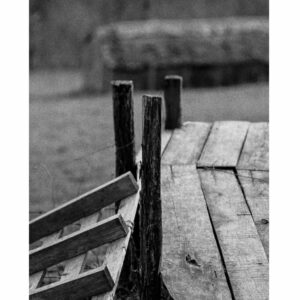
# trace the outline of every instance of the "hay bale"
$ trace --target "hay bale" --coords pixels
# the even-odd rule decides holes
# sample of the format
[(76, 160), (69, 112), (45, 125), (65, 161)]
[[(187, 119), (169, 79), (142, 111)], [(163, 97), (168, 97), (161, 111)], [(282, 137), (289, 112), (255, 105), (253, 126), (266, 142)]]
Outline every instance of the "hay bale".
[(269, 58), (268, 54), (269, 50), (268, 42), (269, 28), (267, 18), (224, 18), (222, 19), (166, 20), (155, 20), (118, 23), (114, 25), (102, 27), (97, 30), (90, 45), (86, 61), (85, 83), (86, 87), (106, 91), (109, 87), (109, 82), (113, 77), (117, 70), (123, 70), (130, 71), (146, 69), (168, 68), (186, 66), (227, 65), (248, 62), (260, 62), (268, 64)]

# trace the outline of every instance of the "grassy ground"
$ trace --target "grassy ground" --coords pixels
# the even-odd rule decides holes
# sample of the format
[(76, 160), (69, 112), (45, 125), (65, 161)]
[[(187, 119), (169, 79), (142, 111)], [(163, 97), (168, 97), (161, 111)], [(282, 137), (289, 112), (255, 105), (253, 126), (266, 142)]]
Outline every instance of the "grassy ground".
[[(67, 96), (69, 92), (79, 89), (81, 84), (81, 79), (78, 73), (49, 73), (39, 72), (30, 75), (30, 205), (31, 217), (35, 217), (39, 212), (47, 211), (53, 207), (113, 178), (114, 174), (114, 144), (112, 109), (112, 102), (110, 94), (94, 96)], [(268, 87), (265, 83), (257, 85), (248, 85), (226, 88), (184, 90), (182, 97), (183, 120), (188, 121), (240, 120), (259, 121), (268, 121)], [(135, 111), (136, 145), (137, 151), (140, 147), (141, 137), (141, 99), (143, 92), (137, 91), (134, 95)], [(147, 91), (147, 93), (161, 94), (161, 92), (155, 92)]]

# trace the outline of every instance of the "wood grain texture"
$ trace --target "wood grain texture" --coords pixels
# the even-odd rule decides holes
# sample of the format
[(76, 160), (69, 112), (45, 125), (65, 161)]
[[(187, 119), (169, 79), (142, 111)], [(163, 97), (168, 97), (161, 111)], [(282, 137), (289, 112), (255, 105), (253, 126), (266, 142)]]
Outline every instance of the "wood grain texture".
[(141, 282), (141, 299), (145, 300), (158, 299), (160, 296), (160, 284), (159, 271), (162, 247), (161, 193), (160, 183), (161, 141), (161, 112), (162, 98), (160, 97), (143, 95), (144, 117), (144, 123), (142, 141), (142, 154), (141, 177), (140, 207), (139, 220), (140, 244), (140, 260)]
[(101, 293), (106, 292), (112, 289), (114, 285), (114, 283), (106, 266), (103, 266), (96, 269), (82, 273), (75, 278), (64, 279), (59, 281), (36, 289), (30, 292), (29, 300), (63, 300), (68, 299), (72, 300), (81, 299), (85, 297), (91, 296), (97, 293)]
[(269, 123), (251, 123), (248, 131), (247, 136), (237, 167), (238, 169), (255, 170), (269, 170)]
[(122, 199), (137, 192), (138, 187), (132, 174), (128, 172), (101, 186), (66, 203), (54, 209), (31, 221), (29, 226), (30, 232), (30, 243), (59, 230), (65, 226), (81, 218), (92, 214), (100, 210), (104, 207)]
[(33, 250), (29, 252), (30, 270), (30, 274), (37, 272), (55, 264), (74, 257), (84, 253), (91, 249), (95, 248), (106, 243), (108, 243), (127, 235), (127, 227), (123, 220), (122, 216), (116, 215), (83, 229), (75, 232), (62, 238), (58, 239), (51, 244)]
[(180, 300), (197, 299), (209, 299), (213, 300), (222, 299), (231, 299), (230, 293), (225, 276), (217, 246), (209, 218), (204, 197), (201, 190), (198, 174), (195, 165), (167, 166), (165, 164), (162, 168), (162, 209), (163, 231), (163, 249), (161, 267), (162, 279), (172, 298)]
[(251, 300), (268, 299), (268, 261), (263, 247), (251, 215), (247, 206), (240, 187), (233, 172), (227, 171), (199, 170), (202, 187), (219, 244), (221, 249), (235, 299), (247, 299)]
[(217, 122), (214, 123), (207, 141), (202, 152), (199, 160), (197, 164), (198, 167), (234, 167), (237, 165), (239, 158), (247, 132), (249, 126), (249, 122), (225, 121)]
[(189, 164), (196, 163), (200, 155), (206, 140), (211, 127), (211, 123), (193, 122), (185, 122), (181, 128), (173, 131), (172, 137), (168, 145), (162, 158), (162, 164)]
[(269, 172), (261, 171), (243, 171), (239, 170), (238, 175), (244, 191), (246, 199), (252, 214), (258, 233), (260, 237), (266, 253), (266, 254), (269, 259)]

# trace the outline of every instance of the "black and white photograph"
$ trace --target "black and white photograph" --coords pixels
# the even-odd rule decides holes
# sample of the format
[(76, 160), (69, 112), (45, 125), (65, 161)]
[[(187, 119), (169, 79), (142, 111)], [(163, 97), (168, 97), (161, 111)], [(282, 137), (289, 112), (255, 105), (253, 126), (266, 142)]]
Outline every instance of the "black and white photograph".
[[(297, 237), (281, 226), (281, 214), (293, 222), (288, 227), (296, 228), (297, 210), (290, 207), (291, 195), (288, 188), (282, 188), (281, 193), (270, 190), (269, 181), (280, 188), (281, 177), (291, 178), (290, 185), (296, 187), (297, 174), (290, 174), (285, 165), (291, 166), (295, 171), (300, 149), (289, 144), (298, 135), (289, 131), (298, 121), (286, 109), (293, 110), (288, 99), (299, 97), (286, 88), (270, 101), (270, 84), (278, 73), (280, 87), (286, 78), (291, 88), (297, 87), (297, 75), (270, 65), (270, 53), (281, 52), (279, 48), (269, 46), (272, 36), (282, 39), (281, 46), (294, 52), (292, 41), (286, 41), (291, 34), (280, 26), (270, 38), (270, 5), (269, 0), (65, 0), (30, 0), (25, 3), (26, 24), (17, 25), (17, 33), (7, 35), (13, 40), (26, 42), (21, 30), (28, 33), (27, 45), (23, 51), (27, 80), (23, 80), (27, 90), (12, 101), (16, 115), (3, 111), (16, 125), (18, 103), (25, 102), (25, 121), (23, 125), (28, 134), (9, 134), (9, 139), (25, 140), (25, 146), (14, 146), (9, 142), (3, 147), (15, 150), (9, 169), (14, 174), (23, 169), (16, 159), (19, 153), (25, 157), (26, 178), (20, 180), (5, 172), (12, 185), (7, 197), (13, 208), (2, 210), (8, 219), (3, 225), (5, 229), (18, 227), (7, 236), (16, 243), (8, 269), (11, 274), (19, 274), (20, 282), (15, 280), (7, 299), (22, 299), (12, 293), (23, 287), (23, 299), (37, 300), (243, 300), (298, 299), (297, 295), (277, 283), (282, 293), (275, 293), (270, 285), (271, 271), (288, 280), (295, 276), (280, 268), (293, 267), (288, 252), (284, 254), (288, 260), (273, 258), (273, 252), (297, 251), (287, 240), (290, 235), (296, 244)], [(291, 54), (285, 54), (274, 60), (298, 71)], [(273, 116), (269, 109), (275, 102), (280, 104), (279, 120), (268, 122)], [(26, 186), (21, 200), (15, 193), (22, 182)], [(270, 136), (279, 139), (279, 146), (269, 147)], [(25, 264), (25, 273), (21, 277), (21, 266), (15, 265), (15, 259)], [(280, 155), (284, 162), (273, 161), (273, 150)], [(273, 217), (272, 212), (279, 204), (279, 216)], [(7, 11), (8, 18), (12, 21), (19, 18)], [(292, 21), (282, 21), (283, 26), (291, 27)], [(19, 90), (16, 79), (12, 90)], [(11, 65), (11, 69), (17, 74), (19, 70)]]

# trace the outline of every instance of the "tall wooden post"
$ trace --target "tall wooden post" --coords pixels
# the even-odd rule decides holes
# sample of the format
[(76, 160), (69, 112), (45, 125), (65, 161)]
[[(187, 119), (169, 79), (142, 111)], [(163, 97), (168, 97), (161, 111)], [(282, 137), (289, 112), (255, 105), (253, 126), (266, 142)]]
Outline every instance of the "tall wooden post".
[[(131, 171), (135, 178), (137, 178), (137, 170), (135, 158), (136, 154), (135, 149), (134, 118), (134, 107), (132, 95), (133, 93), (133, 81), (112, 81), (113, 110), (114, 122), (115, 143), (116, 147), (115, 166), (115, 176), (119, 176), (124, 173)], [(139, 218), (138, 213), (136, 214), (134, 230), (130, 240), (119, 282), (119, 287), (134, 285), (139, 286), (139, 278), (136, 278), (135, 274), (133, 271), (139, 268), (139, 263), (138, 259), (139, 253)], [(120, 203), (118, 202), (115, 207), (116, 214), (117, 213)]]
[(181, 98), (182, 82), (182, 78), (181, 76), (173, 75), (169, 75), (165, 77), (164, 88), (164, 95), (166, 112), (166, 116), (165, 129), (169, 129), (172, 130), (176, 128), (180, 128), (182, 124), (181, 109)]
[(160, 283), (159, 270), (162, 248), (162, 219), (160, 184), (160, 168), (161, 146), (161, 97), (151, 96), (143, 96), (143, 106), (144, 115), (143, 123), (142, 154), (141, 181), (142, 187), (140, 201), (140, 234), (141, 238), (140, 245), (141, 269), (141, 300), (160, 299)]
[(112, 81), (113, 104), (114, 126), (116, 152), (115, 175), (119, 176), (130, 170), (136, 179), (135, 146), (134, 123), (134, 115), (132, 94), (133, 92), (133, 85), (132, 81)]

